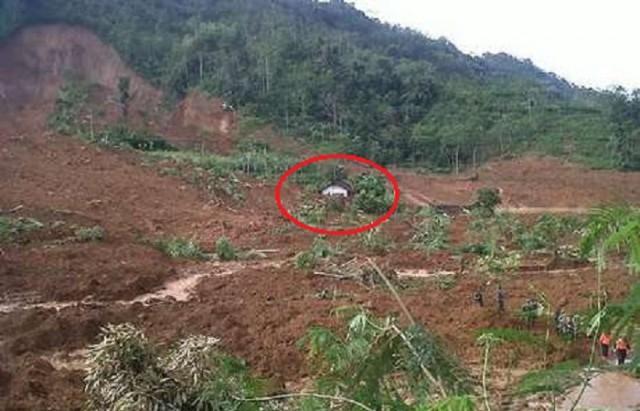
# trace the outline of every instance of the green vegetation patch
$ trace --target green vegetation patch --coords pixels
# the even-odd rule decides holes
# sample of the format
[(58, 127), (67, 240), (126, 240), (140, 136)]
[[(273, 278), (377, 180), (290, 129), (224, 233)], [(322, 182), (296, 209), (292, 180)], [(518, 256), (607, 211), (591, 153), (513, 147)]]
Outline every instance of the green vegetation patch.
[(74, 232), (75, 239), (80, 242), (91, 242), (102, 241), (105, 236), (105, 230), (100, 226), (95, 226), (93, 227), (84, 227), (76, 229)]
[(315, 268), (318, 263), (322, 260), (325, 260), (339, 253), (339, 251), (335, 248), (326, 240), (318, 236), (314, 241), (310, 249), (302, 252), (297, 255), (295, 259), (295, 268), (308, 270)]
[(548, 369), (529, 372), (518, 383), (516, 391), (518, 395), (524, 396), (544, 392), (560, 394), (566, 391), (567, 389), (580, 383), (580, 379), (582, 367), (578, 361), (572, 360), (557, 364)]
[(450, 222), (450, 218), (446, 215), (430, 207), (424, 207), (417, 212), (416, 217), (418, 221), (414, 226), (414, 232), (411, 241), (415, 248), (429, 252), (439, 250), (446, 248), (448, 241)]
[(238, 259), (238, 255), (236, 250), (230, 241), (226, 237), (222, 237), (217, 240), (216, 245), (216, 254), (221, 261), (232, 261)]
[(476, 336), (479, 337), (484, 334), (491, 334), (502, 341), (516, 343), (522, 343), (535, 346), (543, 344), (543, 339), (528, 331), (524, 330), (519, 330), (511, 328), (487, 328), (476, 331)]
[(175, 259), (205, 260), (209, 257), (201, 248), (199, 245), (192, 240), (176, 237), (159, 240), (155, 242), (155, 246), (161, 251), (168, 256)]
[(44, 228), (44, 224), (32, 218), (18, 218), (4, 217), (0, 216), (0, 243), (11, 243), (19, 241), (24, 235), (30, 232)]

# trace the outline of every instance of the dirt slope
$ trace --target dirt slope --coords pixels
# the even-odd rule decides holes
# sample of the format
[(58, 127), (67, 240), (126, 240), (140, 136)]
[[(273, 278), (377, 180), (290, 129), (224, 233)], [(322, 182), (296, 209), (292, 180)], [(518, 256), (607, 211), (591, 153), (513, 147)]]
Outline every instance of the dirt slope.
[(92, 32), (83, 28), (64, 25), (41, 25), (22, 29), (0, 44), (0, 111), (17, 111), (29, 108), (50, 112), (60, 87), (70, 78), (91, 85), (92, 95), (87, 108), (93, 112), (97, 124), (109, 124), (120, 119), (121, 110), (118, 104), (118, 84), (121, 78), (129, 78), (131, 99), (128, 120), (134, 127), (148, 129), (162, 135), (176, 146), (194, 148), (207, 148), (220, 152), (228, 152), (234, 145), (233, 137), (236, 124), (236, 114), (222, 110), (222, 100), (208, 97), (198, 92), (192, 92), (171, 112), (167, 112), (163, 105), (163, 93), (151, 85), (127, 66), (113, 48), (103, 42)]
[(66, 76), (76, 77), (92, 84), (98, 84), (110, 90), (116, 90), (120, 77), (127, 77), (131, 78), (131, 90), (135, 103), (143, 106), (156, 106), (162, 95), (125, 65), (113, 48), (103, 43), (90, 30), (62, 25), (47, 25), (27, 28), (19, 31), (0, 46), (0, 88), (3, 92), (3, 97), (0, 101), (8, 108), (17, 109), (34, 102), (51, 102), (55, 97)]
[(565, 162), (559, 159), (547, 157), (529, 156), (521, 158), (491, 162), (478, 169), (478, 179), (472, 179), (468, 176), (420, 175), (410, 171), (399, 170), (396, 172), (405, 198), (408, 202), (418, 205), (428, 203), (465, 205), (471, 204), (478, 189), (485, 187), (500, 189), (504, 207), (513, 209), (528, 208), (538, 208), (538, 213), (548, 208), (553, 212), (563, 208), (582, 210), (586, 208), (610, 204), (623, 203), (640, 204), (640, 173), (626, 173), (608, 170), (593, 170), (586, 167)]

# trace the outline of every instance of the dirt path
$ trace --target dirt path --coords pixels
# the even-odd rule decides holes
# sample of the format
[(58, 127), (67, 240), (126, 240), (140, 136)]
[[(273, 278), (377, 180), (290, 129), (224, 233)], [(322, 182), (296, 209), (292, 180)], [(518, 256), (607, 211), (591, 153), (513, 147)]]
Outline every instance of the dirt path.
[[(605, 409), (609, 411), (630, 411), (640, 409), (640, 380), (631, 377), (622, 373), (616, 372), (607, 372), (598, 375), (591, 380), (578, 405), (578, 409)], [(569, 411), (581, 388), (580, 386), (571, 390), (566, 399), (559, 408), (562, 411)]]
[(590, 212), (590, 208), (580, 207), (508, 207), (500, 207), (496, 210), (500, 213), (505, 213), (521, 215), (528, 215), (551, 214), (580, 214), (578, 215), (587, 214)]
[[(212, 277), (222, 277), (234, 275), (248, 269), (258, 269), (274, 267), (281, 267), (284, 262), (283, 260), (261, 262), (249, 262), (211, 263), (195, 266), (185, 270), (180, 274), (178, 279), (168, 281), (157, 291), (143, 294), (128, 300), (104, 301), (97, 301), (90, 298), (79, 301), (63, 301), (29, 302), (38, 298), (36, 293), (27, 292), (12, 296), (6, 296), (0, 300), (0, 314), (8, 314), (18, 311), (24, 311), (42, 309), (48, 310), (53, 309), (57, 311), (69, 308), (84, 307), (97, 307), (128, 306), (139, 303), (146, 307), (157, 302), (165, 301), (174, 302), (186, 302), (192, 299), (195, 289), (204, 279)], [(2, 300), (11, 300), (2, 304)]]

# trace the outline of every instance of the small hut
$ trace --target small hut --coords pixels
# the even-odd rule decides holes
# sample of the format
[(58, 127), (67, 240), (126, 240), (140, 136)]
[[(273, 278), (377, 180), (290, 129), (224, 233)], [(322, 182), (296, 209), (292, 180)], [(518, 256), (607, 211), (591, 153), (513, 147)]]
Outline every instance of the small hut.
[(353, 186), (352, 188), (351, 184), (344, 180), (336, 180), (329, 184), (324, 187), (320, 192), (323, 196), (330, 197), (339, 197), (347, 199), (352, 197), (354, 193)]

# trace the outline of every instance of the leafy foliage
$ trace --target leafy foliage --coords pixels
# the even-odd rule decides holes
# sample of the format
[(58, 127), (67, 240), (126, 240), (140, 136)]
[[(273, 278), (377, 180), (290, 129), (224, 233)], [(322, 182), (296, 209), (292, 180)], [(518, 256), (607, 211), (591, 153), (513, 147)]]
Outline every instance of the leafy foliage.
[(517, 389), (518, 395), (524, 396), (543, 392), (560, 394), (570, 387), (579, 384), (580, 380), (580, 373), (582, 368), (577, 361), (566, 361), (568, 362), (559, 363), (548, 369), (530, 372), (523, 377), (519, 383)]
[(519, 246), (525, 251), (546, 250), (556, 252), (562, 239), (578, 231), (582, 224), (577, 218), (571, 216), (567, 217), (560, 217), (548, 214), (545, 214), (538, 218), (534, 225), (528, 230), (522, 227), (515, 227), (516, 240)]
[(382, 234), (379, 227), (359, 235), (361, 241), (365, 248), (370, 251), (377, 254), (384, 254), (392, 247), (391, 240)]
[[(113, 45), (136, 70), (177, 98), (195, 87), (224, 98), (247, 115), (277, 124), (286, 133), (302, 136), (309, 142), (363, 155), (377, 161), (426, 165), (434, 169), (457, 170), (495, 156), (530, 149), (557, 155), (582, 158), (599, 165), (629, 167), (637, 161), (637, 98), (630, 99), (623, 93), (601, 93), (579, 89), (525, 61), (502, 54), (477, 57), (465, 55), (445, 39), (431, 39), (413, 31), (379, 23), (344, 1), (290, 0), (221, 0), (207, 3), (199, 0), (146, 2), (141, 0), (105, 3), (98, 0), (52, 0), (45, 2), (6, 0), (0, 5), (0, 39), (22, 25), (44, 22), (60, 22), (88, 26)], [(126, 101), (125, 86), (122, 82), (120, 102)], [(611, 140), (611, 150), (601, 150)]]
[(105, 230), (100, 226), (94, 226), (92, 227), (86, 227), (78, 228), (74, 233), (76, 240), (82, 242), (89, 242), (102, 241), (105, 236)]
[[(601, 257), (605, 253), (612, 250), (625, 250), (628, 254), (628, 261), (631, 267), (636, 270), (640, 270), (640, 210), (636, 208), (626, 207), (614, 207), (608, 208), (597, 209), (593, 211), (589, 219), (582, 242), (581, 247), (583, 255), (599, 254)], [(604, 264), (604, 260), (599, 262)]]
[(88, 88), (85, 84), (72, 80), (68, 80), (62, 86), (59, 91), (56, 99), (53, 113), (49, 116), (49, 123), (56, 132), (63, 134), (70, 135), (81, 134), (82, 129), (81, 124), (78, 118), (78, 114), (88, 98), (89, 92)]
[(445, 248), (448, 240), (448, 232), (450, 224), (450, 218), (445, 214), (441, 213), (433, 208), (425, 207), (418, 211), (416, 217), (420, 220), (414, 227), (414, 233), (411, 240), (415, 247), (427, 251), (433, 251)]
[(225, 237), (222, 237), (217, 240), (216, 245), (216, 254), (220, 260), (225, 261), (230, 261), (238, 259), (237, 253), (235, 249), (229, 240)]
[(477, 331), (476, 334), (479, 337), (484, 334), (490, 334), (501, 340), (501, 341), (515, 343), (523, 343), (531, 345), (538, 345), (542, 343), (541, 338), (530, 332), (525, 330), (520, 330), (512, 328), (489, 328), (487, 329), (482, 329)]
[(307, 224), (314, 226), (318, 226), (322, 224), (326, 221), (327, 215), (327, 207), (325, 203), (317, 202), (312, 203), (306, 203), (302, 204), (301, 208), (297, 211), (296, 215), (298, 219)]
[(318, 262), (324, 259), (328, 259), (339, 252), (326, 240), (320, 237), (317, 237), (309, 250), (300, 253), (296, 256), (295, 263), (297, 269), (313, 269), (318, 263)]
[(96, 133), (92, 136), (88, 135), (86, 131), (82, 132), (82, 136), (89, 139), (98, 144), (118, 148), (129, 148), (142, 151), (173, 151), (174, 149), (169, 143), (160, 137), (155, 136), (145, 131), (138, 131), (130, 129), (122, 124), (117, 126), (109, 127)]
[(207, 258), (207, 256), (200, 247), (200, 246), (193, 241), (178, 237), (174, 237), (157, 241), (155, 244), (157, 248), (168, 256), (175, 259), (183, 259), (202, 260)]
[(390, 208), (392, 201), (386, 188), (384, 178), (380, 176), (368, 174), (364, 174), (356, 178), (355, 185), (355, 196), (354, 207), (358, 210), (368, 214), (380, 214), (386, 212)]
[(42, 228), (45, 226), (40, 222), (31, 218), (13, 218), (0, 216), (0, 243), (10, 243), (18, 241), (25, 234)]
[[(311, 362), (318, 375), (316, 386), (318, 392), (342, 396), (353, 399), (373, 409), (416, 410), (431, 409), (435, 398), (443, 390), (450, 395), (469, 393), (468, 377), (456, 360), (445, 352), (437, 339), (423, 328), (416, 325), (401, 330), (392, 319), (377, 320), (365, 312), (360, 312), (350, 320), (347, 333), (343, 336), (337, 335), (325, 328), (311, 328), (300, 343), (308, 348)], [(315, 399), (311, 402), (305, 402), (303, 409), (314, 410), (324, 410), (329, 405), (324, 401)], [(344, 404), (339, 410), (354, 410), (359, 409), (349, 404)], [(410, 406), (406, 398), (414, 398), (417, 405)], [(440, 388), (433, 383), (439, 380)], [(460, 399), (460, 403), (469, 403)]]
[(494, 215), (496, 207), (501, 203), (501, 199), (498, 190), (487, 188), (481, 188), (477, 194), (478, 198), (474, 204), (472, 208), (478, 211), (482, 216), (489, 217)]
[(614, 131), (609, 143), (614, 166), (627, 170), (640, 170), (640, 90), (635, 90), (632, 94), (627, 94), (623, 89), (619, 89), (613, 92), (613, 97), (611, 113), (611, 119), (614, 126)]

